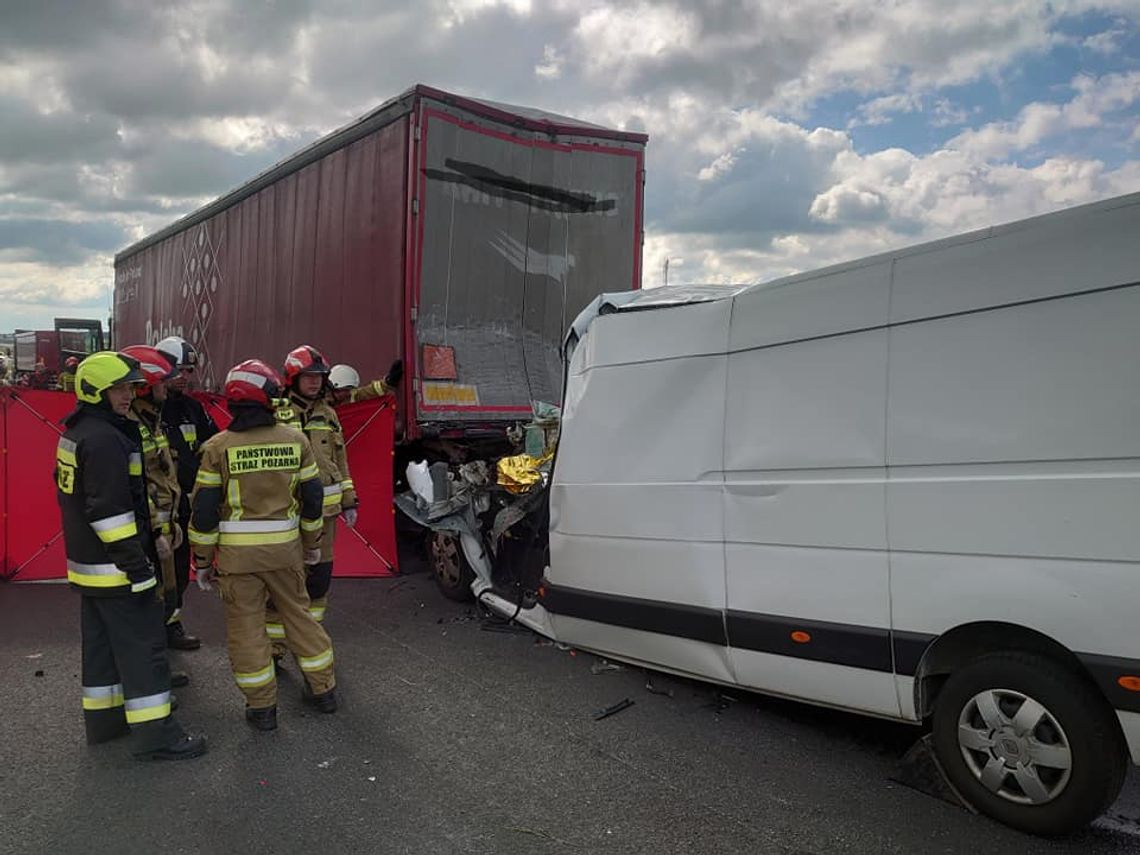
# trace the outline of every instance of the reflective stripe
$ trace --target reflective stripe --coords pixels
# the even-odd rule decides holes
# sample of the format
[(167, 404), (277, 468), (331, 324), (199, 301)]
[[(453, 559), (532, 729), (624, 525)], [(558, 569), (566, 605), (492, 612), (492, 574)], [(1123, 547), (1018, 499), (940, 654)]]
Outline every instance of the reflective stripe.
[(298, 661), (302, 670), (307, 671), (318, 671), (323, 669), (332, 665), (333, 661), (333, 651), (331, 647), (322, 653), (311, 657), (298, 657)]
[(180, 622), (181, 618), (181, 608), (177, 606), (166, 623), (169, 625), (175, 624)]
[(317, 431), (326, 431), (330, 432), (334, 430), (332, 426), (323, 422), (311, 422), (303, 428), (306, 432)]
[(340, 487), (345, 491), (354, 490), (354, 483), (352, 479), (347, 479), (342, 481)]
[(83, 693), (82, 704), (84, 710), (98, 710), (111, 709), (124, 705), (123, 688), (121, 684), (106, 686), (85, 686), (81, 689)]
[(240, 480), (232, 477), (228, 484), (228, 502), (230, 509), (230, 519), (234, 521), (241, 519), (242, 513), (242, 506), (240, 486)]
[(280, 623), (266, 623), (266, 632), (269, 638), (274, 639), (282, 639), (286, 638), (286, 633), (284, 625)]
[(154, 515), (156, 523), (169, 523), (171, 519), (171, 512), (167, 511), (156, 511)]
[(68, 559), (66, 563), (68, 580), (74, 584), (90, 587), (115, 587), (128, 584), (128, 577), (114, 563), (94, 564), (87, 564), (73, 561)]
[(325, 616), (326, 608), (325, 606), (310, 606), (309, 611), (310, 615), (318, 622), (322, 622)]
[(233, 521), (223, 521), (219, 523), (219, 529), (221, 533), (246, 532), (276, 532), (291, 531), (299, 527), (297, 518), (283, 520), (255, 520)]
[(275, 675), (275, 670), (272, 662), (266, 667), (254, 672), (234, 672), (235, 681), (239, 687), (247, 688), (251, 688), (263, 686), (273, 682)]
[(184, 423), (179, 425), (179, 430), (185, 441), (189, 445), (193, 448), (197, 441), (197, 434), (196, 425)]
[(132, 452), (129, 456), (129, 474), (132, 475), (141, 476), (143, 471), (141, 454), (137, 452)]
[(301, 529), (306, 532), (318, 531), (322, 529), (324, 525), (324, 517), (320, 517), (314, 520), (302, 519), (300, 525)]
[(239, 546), (274, 545), (289, 543), (299, 538), (299, 532), (295, 528), (288, 531), (260, 533), (224, 533), (220, 535), (219, 541), (220, 545)]
[(167, 437), (163, 433), (159, 433), (156, 437), (156, 443), (159, 448), (169, 448), (169, 441)]
[(326, 506), (338, 504), (342, 501), (342, 489), (338, 483), (333, 485), (325, 486), (323, 489), (324, 494), (323, 503)]
[(153, 576), (143, 582), (131, 583), (131, 593), (138, 593), (153, 588), (157, 585), (157, 579)]
[(75, 455), (77, 447), (75, 442), (62, 436), (57, 443), (57, 459), (73, 466), (77, 465), (76, 457)]
[(338, 495), (340, 494), (342, 489), (340, 484), (331, 484), (323, 487), (323, 492), (325, 496), (327, 496), (334, 493)]
[(221, 486), (222, 482), (222, 476), (218, 473), (212, 472), (199, 469), (197, 474), (195, 484), (206, 487), (217, 486)]
[(137, 724), (164, 718), (170, 716), (170, 692), (168, 691), (140, 698), (130, 698), (125, 700), (127, 722), (131, 724)]
[(134, 511), (127, 512), (93, 521), (89, 524), (103, 543), (112, 543), (138, 534)]
[(315, 462), (301, 469), (298, 475), (301, 481), (307, 481), (319, 477), (319, 469)]
[(218, 543), (220, 534), (216, 531), (206, 533), (200, 532), (190, 526), (187, 533), (189, 543), (193, 545), (212, 545)]

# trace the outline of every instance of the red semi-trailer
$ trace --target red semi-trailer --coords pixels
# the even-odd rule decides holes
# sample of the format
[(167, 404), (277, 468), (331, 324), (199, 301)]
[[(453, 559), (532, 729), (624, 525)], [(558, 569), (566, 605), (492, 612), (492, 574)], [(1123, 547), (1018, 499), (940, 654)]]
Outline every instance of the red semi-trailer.
[(645, 134), (623, 132), (544, 112), (462, 97), (420, 85), (318, 141), (214, 202), (119, 253), (115, 260), (115, 326), (117, 343), (154, 342), (169, 334), (183, 335), (200, 350), (203, 388), (219, 392), (227, 368), (244, 358), (259, 357), (279, 366), (288, 350), (302, 342), (319, 347), (331, 361), (352, 364), (365, 380), (381, 376), (396, 357), (405, 360), (406, 376), (400, 391), (397, 436), (422, 448), (445, 440), (449, 447), (503, 435), (508, 424), (529, 420), (532, 400), (559, 401), (561, 390), (560, 344), (567, 325), (596, 294), (640, 286)]

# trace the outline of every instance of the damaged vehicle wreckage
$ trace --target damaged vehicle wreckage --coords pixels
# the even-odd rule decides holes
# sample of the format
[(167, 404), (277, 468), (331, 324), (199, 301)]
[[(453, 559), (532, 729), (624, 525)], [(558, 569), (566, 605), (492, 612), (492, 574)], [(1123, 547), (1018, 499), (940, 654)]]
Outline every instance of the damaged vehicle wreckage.
[(1140, 575), (1140, 385), (1140, 194), (1134, 194), (744, 288), (684, 286), (600, 296), (578, 318), (565, 336), (563, 409), (537, 404), (505, 458), (411, 464), (398, 509), (436, 533), (436, 559), (453, 561), (481, 604), (558, 642), (664, 672), (883, 718), (930, 726), (929, 743), (948, 784), (968, 805), (1012, 827), (1043, 836), (1069, 833), (1104, 813), (1121, 791), (1129, 760), (1140, 763), (1140, 638), (1135, 631), (1136, 582)]

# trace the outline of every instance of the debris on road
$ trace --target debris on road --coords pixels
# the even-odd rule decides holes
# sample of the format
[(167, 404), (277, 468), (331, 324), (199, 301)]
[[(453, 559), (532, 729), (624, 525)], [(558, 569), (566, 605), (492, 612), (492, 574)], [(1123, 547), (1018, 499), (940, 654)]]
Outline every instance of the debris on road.
[(618, 664), (610, 662), (604, 659), (600, 659), (591, 666), (591, 673), (597, 675), (608, 672), (619, 671), (623, 671), (624, 667)]
[(608, 707), (597, 710), (593, 715), (594, 721), (599, 721), (622, 711), (633, 706), (635, 702), (628, 698), (626, 698)]
[(675, 697), (672, 689), (660, 689), (654, 686), (652, 680), (652, 676), (647, 674), (645, 686), (646, 690), (653, 694), (665, 696), (671, 698)]

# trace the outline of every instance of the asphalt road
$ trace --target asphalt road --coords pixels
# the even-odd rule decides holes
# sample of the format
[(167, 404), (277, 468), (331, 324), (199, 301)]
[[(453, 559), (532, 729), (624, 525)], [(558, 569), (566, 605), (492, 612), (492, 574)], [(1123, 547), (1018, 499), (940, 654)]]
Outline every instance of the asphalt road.
[[(60, 585), (0, 585), (0, 853), (341, 853), (990, 853), (1140, 853), (1140, 782), (1134, 772), (1111, 815), (1077, 836), (1056, 843), (1028, 837), (892, 781), (900, 759), (918, 734), (913, 728), (749, 696), (727, 702), (714, 687), (655, 674), (653, 683), (673, 697), (647, 692), (644, 670), (600, 670), (595, 656), (560, 649), (529, 634), (488, 631), (475, 608), (444, 601), (424, 574), (395, 580), (336, 580), (327, 624), (336, 648), (341, 712), (320, 717), (303, 709), (296, 667), (281, 681), (280, 730), (267, 735), (247, 728), (225, 655), (220, 602), (195, 591), (187, 608), (187, 626), (206, 641), (202, 650), (174, 655), (195, 681), (179, 693), (183, 723), (208, 733), (212, 751), (202, 759), (174, 764), (132, 762), (121, 742), (88, 749), (83, 742), (78, 673), (78, 605), (76, 595)], [(591, 713), (627, 698), (635, 705), (600, 722)]]

